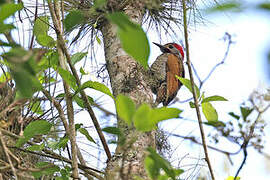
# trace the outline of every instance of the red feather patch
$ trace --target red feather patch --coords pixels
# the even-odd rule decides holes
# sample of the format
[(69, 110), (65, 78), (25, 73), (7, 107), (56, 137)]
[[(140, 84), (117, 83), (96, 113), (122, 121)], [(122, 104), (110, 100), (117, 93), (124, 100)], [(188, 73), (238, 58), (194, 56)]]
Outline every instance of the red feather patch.
[(184, 59), (184, 52), (182, 46), (179, 45), (175, 43), (173, 43), (174, 47), (178, 49)]

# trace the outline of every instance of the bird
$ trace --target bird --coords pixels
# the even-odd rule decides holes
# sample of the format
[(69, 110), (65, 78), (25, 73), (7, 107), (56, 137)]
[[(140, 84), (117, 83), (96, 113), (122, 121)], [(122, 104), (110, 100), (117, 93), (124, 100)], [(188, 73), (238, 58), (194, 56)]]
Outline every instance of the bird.
[(156, 94), (156, 99), (154, 105), (154, 106), (158, 106), (161, 102), (164, 106), (168, 106), (171, 101), (175, 98), (182, 84), (176, 77), (176, 75), (180, 77), (185, 77), (184, 65), (183, 60), (184, 62), (184, 51), (182, 46), (176, 43), (168, 43), (164, 45), (163, 45), (153, 42), (153, 43), (159, 47), (162, 53), (163, 54), (159, 55), (150, 68), (150, 72), (153, 80), (152, 79), (152, 84), (150, 86), (153, 93)]

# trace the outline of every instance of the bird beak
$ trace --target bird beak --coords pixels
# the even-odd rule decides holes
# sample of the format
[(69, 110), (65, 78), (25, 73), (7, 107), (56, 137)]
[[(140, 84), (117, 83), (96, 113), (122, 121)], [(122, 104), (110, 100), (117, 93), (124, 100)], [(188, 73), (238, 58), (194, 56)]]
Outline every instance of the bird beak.
[(169, 49), (164, 46), (154, 42), (152, 43), (156, 45), (160, 48), (161, 52), (165, 53), (169, 53), (171, 51)]

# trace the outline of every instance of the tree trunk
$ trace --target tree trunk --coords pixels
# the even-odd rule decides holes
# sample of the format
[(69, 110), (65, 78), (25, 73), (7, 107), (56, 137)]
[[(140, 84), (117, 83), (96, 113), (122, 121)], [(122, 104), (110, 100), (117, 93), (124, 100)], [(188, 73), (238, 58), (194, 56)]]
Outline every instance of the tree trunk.
[[(153, 101), (152, 91), (145, 81), (144, 78), (143, 68), (132, 58), (126, 54), (126, 53), (122, 48), (116, 33), (116, 27), (107, 21), (102, 26), (102, 31), (104, 44), (106, 63), (110, 78), (112, 89), (115, 97), (120, 94), (123, 94), (128, 96), (135, 102), (137, 106), (142, 103), (147, 103), (151, 104)], [(118, 127), (123, 131), (126, 138), (126, 142), (124, 146), (118, 145), (115, 154), (108, 164), (106, 171), (106, 179), (110, 179), (114, 180), (123, 179), (127, 180), (132, 179), (137, 176), (147, 180), (147, 176), (144, 167), (144, 160), (146, 153), (145, 149), (150, 146), (155, 147), (155, 131), (145, 133), (139, 132), (133, 127), (129, 127), (122, 121), (118, 119)], [(142, 5), (143, 3), (132, 1), (132, 4), (125, 7), (124, 11), (132, 21), (141, 25), (144, 13)]]

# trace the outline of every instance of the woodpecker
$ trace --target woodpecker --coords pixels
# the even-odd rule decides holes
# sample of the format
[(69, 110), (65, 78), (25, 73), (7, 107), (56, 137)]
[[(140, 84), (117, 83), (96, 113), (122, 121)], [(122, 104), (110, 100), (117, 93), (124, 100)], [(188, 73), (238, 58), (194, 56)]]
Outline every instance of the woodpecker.
[(154, 81), (151, 86), (152, 92), (157, 95), (155, 105), (156, 106), (162, 102), (163, 106), (167, 106), (176, 96), (178, 91), (182, 85), (180, 81), (174, 76), (176, 75), (182, 77), (186, 76), (185, 75), (184, 70), (184, 66), (183, 62), (184, 58), (184, 54), (183, 47), (178, 44), (174, 43), (170, 43), (163, 45), (159, 45), (161, 44), (153, 43), (159, 47), (162, 53), (163, 54), (159, 55), (150, 68), (150, 72), (153, 77)]

